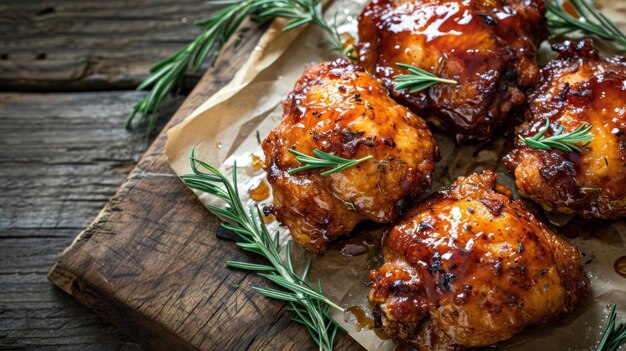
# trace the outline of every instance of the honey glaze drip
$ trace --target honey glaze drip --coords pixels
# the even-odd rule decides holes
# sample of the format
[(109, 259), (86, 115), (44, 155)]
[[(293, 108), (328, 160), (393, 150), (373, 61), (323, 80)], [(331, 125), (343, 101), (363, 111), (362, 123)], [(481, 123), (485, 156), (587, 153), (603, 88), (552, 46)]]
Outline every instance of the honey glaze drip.
[(580, 18), (581, 16), (571, 2), (572, 1), (567, 0), (563, 2), (562, 6), (565, 11), (571, 15), (576, 18)]
[(626, 256), (621, 256), (615, 261), (614, 266), (615, 271), (620, 275), (625, 278), (626, 278)]
[(357, 324), (356, 322), (356, 327), (357, 331), (361, 331), (365, 328), (373, 330), (378, 337), (383, 340), (387, 340), (391, 338), (380, 328), (376, 328), (374, 320), (364, 311), (364, 309), (359, 306), (353, 306), (346, 309), (355, 317)]
[(252, 177), (256, 175), (261, 174), (264, 170), (264, 160), (262, 157), (252, 153), (249, 154), (250, 159), (245, 161), (246, 167), (245, 169), (248, 176)]
[(267, 215), (263, 214), (263, 220), (265, 224), (269, 224), (275, 221), (276, 221), (276, 217), (272, 214)]
[(265, 180), (261, 180), (258, 185), (249, 189), (248, 193), (251, 199), (257, 201), (262, 201), (268, 198), (270, 194), (270, 188)]
[(264, 165), (262, 158), (254, 154), (251, 154), (252, 161), (250, 166), (251, 170), (255, 172), (258, 171), (262, 170)]

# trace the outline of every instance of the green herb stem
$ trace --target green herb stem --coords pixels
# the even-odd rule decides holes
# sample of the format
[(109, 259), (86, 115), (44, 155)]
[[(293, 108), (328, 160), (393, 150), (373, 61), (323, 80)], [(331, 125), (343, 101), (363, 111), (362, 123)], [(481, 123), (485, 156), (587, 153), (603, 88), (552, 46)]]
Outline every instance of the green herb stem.
[(434, 74), (417, 67), (402, 63), (396, 63), (399, 67), (407, 70), (410, 74), (395, 76), (394, 80), (397, 84), (394, 89), (396, 90), (409, 89), (409, 93), (414, 93), (428, 88), (439, 83), (452, 84), (458, 84), (458, 81), (441, 78)]
[(306, 165), (287, 171), (291, 174), (306, 170), (322, 168), (327, 168), (334, 167), (333, 169), (320, 173), (320, 175), (325, 176), (342, 171), (343, 170), (373, 158), (373, 156), (369, 155), (360, 159), (352, 160), (343, 158), (317, 150), (313, 150), (315, 157), (304, 154), (292, 149), (288, 149), (288, 151), (296, 156), (296, 160)]
[(537, 134), (529, 138), (518, 135), (519, 139), (530, 147), (535, 149), (548, 150), (557, 149), (568, 152), (576, 151), (582, 154), (583, 150), (578, 144), (584, 142), (583, 147), (589, 144), (593, 138), (593, 134), (590, 133), (592, 129), (592, 125), (586, 123), (581, 125), (574, 131), (570, 133), (564, 133), (564, 127), (560, 124), (553, 136), (547, 137), (542, 137), (549, 129), (550, 125), (550, 121), (547, 117), (545, 118), (546, 124), (539, 131)]
[(626, 48), (626, 36), (614, 23), (598, 10), (587, 0), (568, 0), (581, 17), (576, 17), (569, 13), (565, 9), (558, 0), (547, 0), (546, 3), (547, 8), (546, 17), (548, 21), (548, 27), (552, 33), (552, 37), (564, 36), (573, 32), (579, 31), (586, 35), (594, 35), (605, 40), (614, 41), (623, 48)]
[[(191, 149), (190, 162), (193, 173), (181, 176), (184, 183), (189, 187), (212, 195), (224, 201), (228, 205), (224, 208), (212, 205), (206, 206), (213, 212), (227, 220), (222, 226), (236, 234), (241, 239), (237, 243), (242, 249), (259, 255), (267, 260), (269, 264), (259, 264), (243, 262), (227, 261), (228, 267), (252, 271), (281, 287), (282, 289), (256, 287), (252, 288), (264, 296), (289, 302), (295, 315), (293, 320), (305, 325), (315, 343), (319, 346), (319, 350), (332, 350), (337, 330), (345, 330), (328, 314), (331, 307), (341, 311), (345, 310), (324, 295), (320, 281), (315, 288), (305, 281), (311, 263), (310, 258), (300, 275), (296, 274), (291, 261), (291, 241), (288, 242), (285, 250), (286, 262), (283, 262), (280, 256), (279, 237), (278, 231), (272, 234), (267, 230), (258, 206), (252, 206), (246, 209), (241, 202), (237, 186), (237, 169), (235, 163), (233, 167), (233, 177), (231, 181), (215, 168), (195, 157), (195, 149)], [(203, 168), (209, 173), (200, 171), (199, 166)]]
[(136, 90), (150, 90), (147, 96), (138, 102), (134, 107), (126, 122), (126, 127), (130, 128), (147, 120), (147, 132), (152, 133), (158, 117), (157, 113), (160, 106), (179, 83), (187, 70), (191, 68), (197, 71), (208, 58), (209, 63), (213, 64), (225, 45), (234, 34), (246, 18), (251, 17), (262, 23), (266, 23), (276, 18), (284, 18), (289, 20), (283, 30), (288, 31), (306, 24), (314, 23), (328, 33), (329, 37), (326, 41), (332, 49), (343, 53), (346, 57), (351, 58), (352, 50), (344, 49), (342, 39), (337, 30), (336, 22), (331, 25), (323, 17), (321, 0), (225, 0), (221, 1), (212, 1), (213, 5), (218, 6), (218, 10), (204, 19), (194, 22), (200, 26), (204, 26), (203, 32), (190, 43), (173, 55), (153, 67), (148, 77), (138, 86)]
[(617, 351), (621, 345), (626, 344), (626, 323), (622, 322), (616, 325), (616, 305), (613, 305), (610, 310), (602, 337), (595, 351)]

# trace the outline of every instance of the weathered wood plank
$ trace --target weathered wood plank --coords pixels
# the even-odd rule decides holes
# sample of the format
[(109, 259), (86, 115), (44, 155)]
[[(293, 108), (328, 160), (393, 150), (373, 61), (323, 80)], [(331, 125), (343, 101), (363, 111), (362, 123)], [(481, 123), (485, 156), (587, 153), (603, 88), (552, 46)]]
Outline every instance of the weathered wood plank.
[[(0, 251), (0, 349), (136, 350), (140, 347), (44, 281), (47, 269), (80, 229), (84, 228), (116, 190), (148, 145), (146, 135), (127, 133), (121, 125), (131, 106), (145, 93), (126, 91), (120, 92), (70, 94), (0, 94)], [(292, 322), (283, 303), (266, 299), (253, 292), (251, 286), (268, 284), (254, 275), (225, 269), (225, 259), (251, 259), (228, 242), (221, 242), (213, 236), (217, 223), (177, 179), (163, 174), (171, 174), (162, 154), (163, 136), (152, 148), (108, 209), (110, 217), (102, 217), (81, 237), (97, 254), (79, 262), (83, 269), (103, 270), (94, 277), (60, 265), (51, 279), (70, 284), (64, 287), (103, 317), (148, 346), (164, 349), (175, 347), (214, 349), (299, 349), (312, 347), (307, 331)], [(206, 10), (206, 1), (139, 1), (130, 8), (125, 1), (66, 1), (4, 1), (0, 6), (0, 90), (47, 91), (133, 88), (155, 62), (171, 54), (200, 31), (187, 23)], [(229, 55), (186, 105), (186, 109), (177, 115), (179, 119), (229, 80), (245, 57), (231, 50)], [(252, 49), (259, 32), (241, 41), (240, 52)], [(353, 349), (355, 343), (345, 335), (339, 342), (342, 349)], [(162, 113), (171, 116), (181, 98), (171, 101)], [(130, 241), (109, 242), (107, 238), (119, 238), (123, 232), (134, 234)], [(162, 207), (155, 199), (174, 202)], [(131, 266), (135, 271), (117, 270), (124, 266)], [(122, 212), (129, 216), (120, 221), (117, 217)], [(144, 251), (145, 261), (136, 258)], [(140, 280), (148, 285), (142, 290)]]
[[(147, 147), (149, 140), (141, 133), (130, 133), (123, 128), (124, 119), (135, 102), (145, 94), (140, 92), (120, 92), (69, 94), (0, 94), (0, 112), (3, 121), (0, 125), (0, 162), (2, 166), (0, 200), (5, 208), (0, 215), (0, 228), (27, 229), (37, 227), (64, 228), (80, 228), (85, 226), (93, 215), (111, 196)], [(183, 98), (179, 98), (170, 102), (169, 113)]]
[[(222, 241), (213, 235), (219, 225), (216, 219), (206, 211), (192, 193), (186, 189), (169, 168), (163, 152), (165, 137), (163, 132), (146, 153), (119, 191), (99, 216), (64, 254), (49, 275), (53, 282), (123, 330), (151, 348), (158, 349), (184, 348), (189, 349), (214, 349), (297, 350), (314, 348), (305, 328), (290, 322), (291, 315), (285, 311), (285, 303), (264, 298), (252, 290), (251, 286), (264, 286), (269, 284), (256, 275), (225, 268), (225, 260), (255, 260), (231, 243)], [(217, 89), (227, 77), (231, 77), (245, 56), (231, 53), (213, 70), (208, 73), (174, 117), (168, 126), (176, 124)], [(339, 350), (359, 349), (358, 345), (344, 334), (340, 339)], [(251, 50), (260, 32), (247, 38), (240, 45)]]
[[(143, 79), (154, 64), (174, 53), (200, 33), (201, 29), (191, 23), (211, 12), (210, 1), (198, 0), (173, 1), (169, 0), (135, 1), (130, 3), (124, 0), (98, 1), (55, 0), (51, 1), (30, 1), (9, 0), (0, 2), (0, 91), (59, 91), (132, 89)], [(200, 72), (191, 72), (183, 83), (189, 89), (194, 86), (200, 76)]]
[[(144, 93), (132, 92), (81, 94), (0, 94), (0, 298), (0, 349), (138, 350), (138, 344), (131, 342), (114, 327), (100, 322), (100, 318), (46, 282), (46, 273), (61, 251), (70, 244), (74, 236), (90, 222), (112, 195), (146, 149), (149, 140), (141, 133), (129, 133), (121, 127), (124, 119), (134, 104)], [(124, 1), (97, 2), (93, 1), (3, 1), (0, 5), (0, 90), (14, 89), (24, 91), (111, 89), (134, 87), (145, 75), (151, 65), (175, 51), (200, 31), (188, 22), (207, 11), (206, 1), (139, 1), (130, 6)], [(162, 114), (171, 116), (182, 100), (179, 96), (166, 105)], [(222, 85), (230, 78), (226, 76), (215, 85)], [(192, 86), (195, 81), (190, 79), (185, 86)]]
[[(3, 270), (0, 274), (0, 349), (28, 349), (51, 350), (59, 349), (74, 350), (141, 350), (138, 345), (130, 341), (115, 328), (104, 323), (93, 313), (50, 285), (45, 278), (46, 265), (58, 255), (58, 251), (68, 244), (69, 237), (61, 239), (47, 240), (38, 239), (4, 239), (0, 240), (4, 253), (10, 253), (17, 264), (15, 269), (3, 265)], [(30, 255), (27, 259), (19, 256)]]
[[(130, 91), (116, 92), (59, 94), (0, 93), (0, 349), (139, 350), (139, 346), (113, 327), (101, 322), (100, 318), (49, 284), (45, 277), (60, 253), (91, 220), (114, 193), (148, 146), (149, 140), (141, 133), (130, 133), (123, 128), (123, 122), (130, 108), (145, 93)], [(183, 99), (176, 98), (167, 104), (165, 113), (171, 113)]]

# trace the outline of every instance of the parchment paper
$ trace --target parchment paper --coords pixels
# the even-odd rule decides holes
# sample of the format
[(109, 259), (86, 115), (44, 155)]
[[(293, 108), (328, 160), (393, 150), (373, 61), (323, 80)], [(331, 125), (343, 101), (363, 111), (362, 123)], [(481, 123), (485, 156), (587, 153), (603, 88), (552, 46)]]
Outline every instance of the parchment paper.
[[(279, 122), (282, 112), (280, 105), (306, 67), (322, 61), (334, 59), (336, 55), (318, 46), (324, 35), (318, 28), (312, 27), (285, 33), (280, 31), (285, 21), (275, 21), (234, 79), (197, 109), (184, 121), (169, 132), (166, 153), (172, 167), (178, 175), (190, 172), (188, 156), (192, 146), (196, 146), (197, 157), (211, 164), (218, 165), (225, 174), (232, 174), (233, 161), (237, 161), (239, 186), (244, 202), (263, 205), (272, 203), (271, 196), (258, 203), (249, 198), (248, 190), (256, 188), (265, 181), (265, 174), (257, 163), (264, 158), (257, 136), (262, 140)], [(546, 327), (530, 327), (510, 340), (497, 345), (499, 350), (592, 350), (600, 338), (606, 318), (608, 304), (618, 304), (618, 316), (626, 316), (626, 279), (615, 272), (613, 265), (617, 258), (626, 254), (626, 221), (620, 221), (598, 231), (570, 239), (584, 254), (585, 268), (591, 280), (591, 295), (586, 303), (554, 325)], [(351, 336), (368, 350), (396, 350), (395, 343), (378, 330), (374, 330), (363, 322), (371, 319), (370, 305), (367, 300), (368, 289), (364, 285), (370, 270), (378, 267), (381, 262), (377, 252), (383, 228), (365, 228), (357, 240), (350, 240), (320, 256), (309, 254), (296, 245), (291, 248), (296, 267), (310, 257), (314, 260), (310, 277), (314, 282), (319, 276), (327, 296), (349, 310), (343, 313), (334, 311), (334, 318), (346, 328)], [(447, 135), (434, 132), (444, 158), (437, 164), (431, 193), (450, 184), (456, 177), (487, 168), (498, 170), (500, 182), (514, 189), (514, 182), (500, 163), (504, 141), (496, 139), (489, 148), (457, 147)], [(329, 21), (336, 13), (341, 32), (347, 32), (356, 37), (356, 19), (367, 0), (335, 0), (326, 11)], [(625, 29), (626, 7), (622, 0), (602, 0), (600, 4), (604, 13), (615, 20)], [(277, 229), (281, 231), (281, 242), (283, 246), (289, 237), (287, 230), (274, 221), (268, 225), (270, 231)], [(202, 202), (216, 204), (215, 198), (196, 192)], [(560, 216), (550, 216), (552, 222), (565, 222)], [(549, 56), (549, 49), (543, 47), (542, 53)], [(360, 251), (360, 255), (345, 255)], [(359, 312), (366, 314), (357, 319)]]

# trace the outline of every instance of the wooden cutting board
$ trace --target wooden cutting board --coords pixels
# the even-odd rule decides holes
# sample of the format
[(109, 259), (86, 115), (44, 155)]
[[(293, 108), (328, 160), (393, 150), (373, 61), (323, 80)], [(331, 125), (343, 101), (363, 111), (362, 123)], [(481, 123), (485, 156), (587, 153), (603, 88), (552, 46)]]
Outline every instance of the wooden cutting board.
[[(229, 81), (257, 43), (262, 31), (250, 22), (246, 34), (227, 48), (214, 67), (209, 70), (124, 182), (119, 190), (97, 217), (64, 252), (49, 274), (50, 281), (148, 348), (157, 350), (190, 349), (213, 350), (301, 350), (316, 349), (304, 327), (290, 321), (291, 315), (285, 303), (265, 298), (252, 290), (252, 286), (266, 286), (270, 284), (254, 274), (225, 268), (226, 260), (239, 260), (257, 262), (256, 258), (239, 250), (233, 242), (215, 237), (220, 222), (202, 206), (194, 194), (186, 188), (169, 167), (164, 151), (167, 130), (183, 120), (188, 114)], [(337, 341), (337, 350), (358, 350), (363, 348), (343, 333)]]

